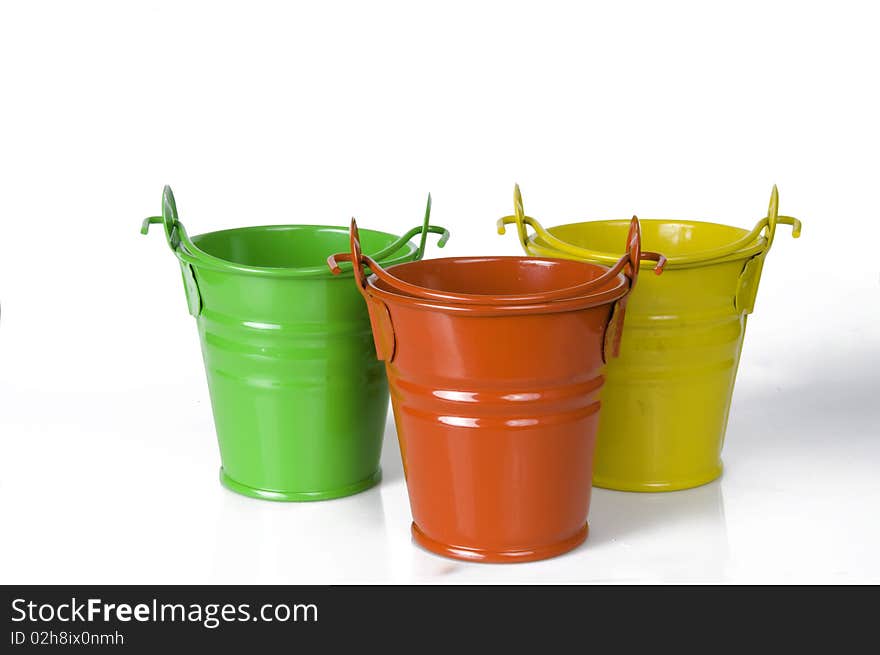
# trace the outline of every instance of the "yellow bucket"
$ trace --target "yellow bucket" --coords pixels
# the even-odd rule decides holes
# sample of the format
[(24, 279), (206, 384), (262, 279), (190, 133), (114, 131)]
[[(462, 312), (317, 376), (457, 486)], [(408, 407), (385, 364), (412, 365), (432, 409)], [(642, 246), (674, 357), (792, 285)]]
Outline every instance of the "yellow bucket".
[[(682, 220), (641, 220), (642, 242), (646, 250), (663, 253), (667, 258), (663, 276), (643, 275), (629, 298), (619, 357), (607, 361), (593, 480), (595, 486), (626, 491), (669, 491), (696, 487), (716, 479), (722, 472), (721, 454), (747, 317), (753, 310), (763, 264), (779, 223), (791, 225), (793, 238), (800, 236), (801, 224), (796, 218), (778, 215), (778, 191), (774, 185), (768, 212), (751, 231), (721, 224)], [(545, 229), (533, 218), (525, 215), (518, 185), (514, 195), (515, 214), (498, 219), (498, 233), (504, 234), (506, 224), (516, 224), (522, 246), (530, 255), (582, 260), (609, 266), (616, 262), (631, 221), (623, 220), (580, 222)]]

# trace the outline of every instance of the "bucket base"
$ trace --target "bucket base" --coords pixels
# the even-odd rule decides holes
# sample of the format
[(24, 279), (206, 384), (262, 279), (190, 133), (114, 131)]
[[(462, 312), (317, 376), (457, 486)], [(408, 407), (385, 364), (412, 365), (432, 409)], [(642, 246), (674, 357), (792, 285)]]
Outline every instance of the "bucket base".
[(294, 492), (262, 489), (249, 486), (239, 483), (228, 476), (221, 466), (220, 473), (220, 481), (223, 486), (231, 491), (248, 497), (265, 500), (288, 502), (296, 502), (328, 500), (353, 495), (371, 488), (381, 481), (381, 469), (377, 469), (371, 476), (355, 483), (331, 490), (304, 492)]
[(573, 536), (561, 542), (537, 548), (505, 551), (493, 551), (481, 549), (447, 545), (432, 539), (424, 534), (413, 521), (411, 529), (414, 541), (423, 548), (433, 553), (455, 559), (474, 562), (493, 563), (516, 563), (527, 562), (551, 558), (572, 550), (585, 541), (588, 535), (589, 529), (588, 523)]
[(593, 486), (612, 490), (636, 492), (663, 492), (684, 490), (701, 486), (709, 483), (719, 478), (724, 470), (720, 462), (717, 466), (708, 471), (703, 475), (690, 478), (670, 481), (639, 483), (628, 481), (623, 481), (594, 475)]

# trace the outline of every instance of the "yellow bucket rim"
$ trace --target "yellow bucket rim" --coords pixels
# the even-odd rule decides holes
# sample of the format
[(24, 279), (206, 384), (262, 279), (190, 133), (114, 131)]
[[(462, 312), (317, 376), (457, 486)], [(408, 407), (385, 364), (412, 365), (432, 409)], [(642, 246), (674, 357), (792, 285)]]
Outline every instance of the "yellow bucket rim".
[[(772, 244), (778, 224), (792, 225), (792, 237), (799, 238), (801, 231), (801, 222), (795, 217), (778, 215), (778, 190), (774, 184), (767, 215), (758, 221), (752, 230), (715, 222), (684, 219), (639, 219), (642, 224), (665, 224), (674, 223), (728, 229), (741, 233), (739, 237), (724, 245), (677, 256), (667, 256), (666, 268), (678, 269), (705, 266), (746, 259), (766, 253)], [(519, 186), (515, 185), (514, 194), (514, 214), (500, 218), (497, 222), (498, 234), (506, 233), (506, 225), (515, 223), (522, 246), (527, 252), (541, 256), (575, 258), (607, 265), (613, 264), (620, 258), (618, 254), (587, 249), (562, 240), (551, 232), (557, 229), (585, 225), (629, 223), (618, 219), (574, 222), (563, 224), (546, 229), (535, 218), (525, 215)], [(535, 231), (529, 235), (526, 226), (530, 227)]]

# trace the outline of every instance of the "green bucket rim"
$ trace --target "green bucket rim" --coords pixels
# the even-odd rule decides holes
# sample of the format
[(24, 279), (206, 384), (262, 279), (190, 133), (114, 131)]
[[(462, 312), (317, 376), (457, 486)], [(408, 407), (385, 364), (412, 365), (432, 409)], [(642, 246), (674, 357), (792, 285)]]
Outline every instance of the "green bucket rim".
[[(194, 260), (189, 262), (195, 265), (215, 268), (219, 266), (231, 272), (269, 276), (322, 277), (334, 277), (326, 264), (307, 266), (277, 267), (242, 264), (210, 254), (198, 246), (198, 241), (205, 237), (226, 234), (295, 229), (338, 232), (347, 239), (349, 230), (345, 227), (332, 225), (306, 224), (274, 224), (270, 225), (247, 226), (217, 230), (196, 235), (190, 241), (187, 250)], [(387, 238), (395, 249), (389, 253), (393, 257), (382, 259), (383, 265), (389, 266), (410, 261), (418, 252), (418, 247), (409, 240), (399, 244), (394, 243), (401, 238), (393, 233), (365, 228), (365, 232)], [(346, 266), (345, 273), (352, 275), (352, 267)], [(389, 251), (388, 246), (382, 251)]]
[[(170, 187), (166, 185), (163, 191), (163, 216), (149, 217), (142, 222), (141, 234), (147, 234), (151, 224), (163, 224), (168, 244), (175, 256), (182, 262), (197, 268), (204, 268), (228, 273), (286, 279), (291, 278), (322, 278), (329, 279), (335, 277), (326, 264), (298, 267), (279, 267), (257, 266), (239, 263), (212, 255), (199, 248), (190, 237), (179, 218), (173, 193)], [(443, 248), (450, 237), (448, 229), (430, 224), (431, 197), (429, 193), (423, 224), (413, 228), (399, 236), (385, 231), (366, 229), (367, 233), (389, 238), (390, 244), (372, 256), (386, 267), (423, 258), (428, 233), (440, 234), (437, 246)], [(305, 224), (280, 224), (276, 225), (246, 226), (219, 230), (199, 234), (194, 237), (196, 241), (206, 236), (224, 233), (265, 230), (300, 229), (340, 231), (348, 236), (348, 227), (329, 225)], [(349, 277), (353, 274), (351, 266), (347, 264), (342, 274)], [(420, 240), (417, 246), (409, 241), (418, 235)]]

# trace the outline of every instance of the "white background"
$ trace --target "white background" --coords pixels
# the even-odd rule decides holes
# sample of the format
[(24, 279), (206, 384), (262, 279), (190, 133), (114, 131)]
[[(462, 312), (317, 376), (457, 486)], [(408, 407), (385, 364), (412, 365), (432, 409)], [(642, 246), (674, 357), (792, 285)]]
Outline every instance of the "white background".
[[(880, 582), (880, 338), (878, 16), (869, 2), (665, 2), (329, 2), (4, 2), (0, 11), (0, 410), (0, 582), (196, 583), (475, 582)], [(800, 241), (782, 226), (768, 262), (743, 353), (720, 481), (696, 490), (655, 496), (595, 490), (589, 540), (574, 552), (554, 560), (514, 566), (465, 564), (432, 556), (410, 543), (409, 510), (393, 425), (387, 429), (382, 485), (352, 498), (312, 504), (277, 504), (250, 500), (223, 490), (217, 480), (219, 460), (194, 320), (187, 313), (179, 271), (160, 232), (139, 236), (140, 219), (159, 212), (162, 185), (170, 183), (190, 234), (234, 226), (296, 222), (345, 224), (353, 213), (365, 224), (398, 233), (419, 222), (428, 190), (434, 195), (434, 219), (454, 232), (445, 254), (518, 254), (516, 237), (495, 235), (494, 219), (511, 212), (513, 182), (521, 184), (527, 212), (547, 223), (631, 216), (707, 219), (749, 228), (765, 213), (772, 184), (779, 184), (782, 211), (805, 222)]]

